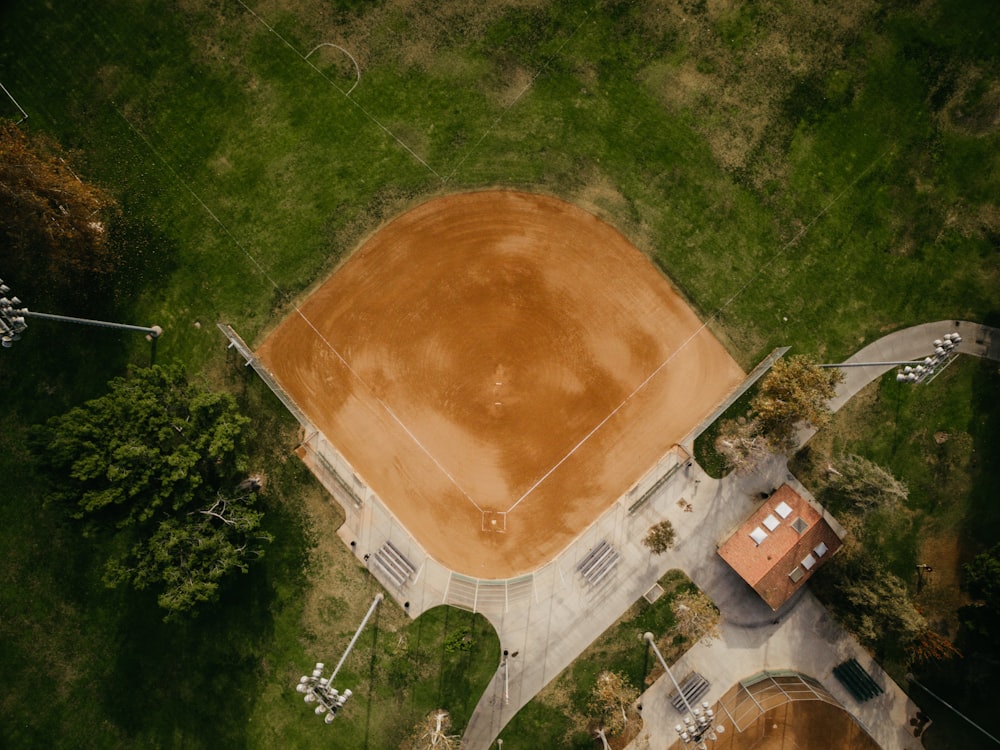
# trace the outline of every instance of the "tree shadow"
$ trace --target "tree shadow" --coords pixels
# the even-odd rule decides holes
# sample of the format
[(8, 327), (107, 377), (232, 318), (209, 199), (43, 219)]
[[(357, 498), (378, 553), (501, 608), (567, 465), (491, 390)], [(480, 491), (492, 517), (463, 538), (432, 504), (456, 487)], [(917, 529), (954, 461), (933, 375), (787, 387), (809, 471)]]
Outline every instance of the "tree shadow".
[(266, 513), (265, 526), (275, 537), (275, 542), (267, 548), (265, 557), (246, 573), (228, 580), (217, 603), (205, 605), (197, 616), (167, 624), (152, 592), (128, 592), (123, 595), (123, 607), (118, 621), (112, 668), (100, 689), (107, 714), (130, 738), (176, 738), (183, 745), (238, 747), (246, 746), (248, 721), (267, 670), (266, 660), (275, 636), (275, 620), (280, 609), (296, 596), (289, 596), (289, 586), (301, 581), (302, 552), (308, 545), (303, 521), (280, 505), (261, 500)]

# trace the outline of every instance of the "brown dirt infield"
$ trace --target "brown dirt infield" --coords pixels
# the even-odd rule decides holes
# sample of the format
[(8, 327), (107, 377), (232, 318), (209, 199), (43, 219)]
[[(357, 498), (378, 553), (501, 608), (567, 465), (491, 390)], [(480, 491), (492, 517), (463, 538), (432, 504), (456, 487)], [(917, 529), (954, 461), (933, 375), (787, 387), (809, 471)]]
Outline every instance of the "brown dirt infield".
[(434, 199), (400, 216), (376, 233), (267, 338), (257, 354), (285, 389), (430, 554), (452, 570), (484, 578), (505, 578), (532, 570), (548, 561), (603, 512), (744, 379), (742, 370), (651, 263), (618, 232), (589, 213), (554, 198), (507, 191), (487, 191)]

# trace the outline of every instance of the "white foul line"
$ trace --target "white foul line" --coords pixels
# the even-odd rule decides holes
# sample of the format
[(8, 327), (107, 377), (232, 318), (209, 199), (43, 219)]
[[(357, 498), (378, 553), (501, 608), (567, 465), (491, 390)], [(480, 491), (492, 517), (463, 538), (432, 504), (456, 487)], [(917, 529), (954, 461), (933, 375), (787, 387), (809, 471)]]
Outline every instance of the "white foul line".
[(797, 234), (778, 249), (773, 256), (763, 262), (744, 284), (705, 321), (641, 383), (562, 458), (544, 474), (517, 500), (505, 511), (509, 514), (617, 413), (641, 390), (714, 319), (748, 289), (753, 282), (776, 260), (783, 255), (804, 236), (807, 231), (824, 215), (878, 163), (892, 149), (890, 148), (880, 154), (807, 223), (803, 226)]

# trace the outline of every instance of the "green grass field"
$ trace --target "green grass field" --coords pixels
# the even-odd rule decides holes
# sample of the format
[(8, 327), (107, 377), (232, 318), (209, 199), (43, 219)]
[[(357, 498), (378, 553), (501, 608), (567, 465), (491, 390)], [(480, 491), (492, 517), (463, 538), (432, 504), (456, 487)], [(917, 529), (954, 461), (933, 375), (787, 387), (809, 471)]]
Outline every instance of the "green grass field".
[[(277, 538), (262, 567), (233, 586), (218, 609), (178, 631), (163, 626), (143, 598), (105, 590), (99, 581), (99, 552), (41, 502), (40, 481), (25, 445), (28, 426), (95, 394), (128, 363), (148, 363), (150, 346), (140, 338), (35, 321), (16, 348), (2, 351), (0, 544), (5, 551), (0, 592), (0, 670), (5, 676), (0, 743), (13, 747), (306, 747), (327, 736), (332, 747), (390, 747), (406, 724), (444, 700), (462, 722), (496, 661), (490, 637), (477, 638), (476, 670), (432, 654), (465, 614), (435, 612), (410, 625), (388, 605), (352, 667), (372, 697), (359, 697), (340, 734), (329, 734), (287, 691), (323, 642), (338, 646), (368, 604), (371, 582), (329, 538), (336, 523), (304, 469), (288, 456), (296, 435), (277, 403), (228, 356), (214, 323), (228, 322), (253, 343), (380, 224), (429, 196), (496, 185), (554, 194), (590, 209), (617, 227), (659, 265), (746, 369), (777, 344), (830, 359), (842, 358), (890, 329), (938, 318), (994, 321), (1000, 308), (998, 88), (1000, 29), (991, 4), (982, 0), (822, 3), (805, 0), (705, 3), (447, 0), (426, 7), (400, 2), (277, 0), (195, 3), (188, 0), (14, 0), (0, 9), (0, 80), (30, 116), (22, 128), (51, 135), (78, 154), (77, 170), (118, 197), (126, 217), (113, 232), (130, 257), (115, 279), (115, 298), (82, 310), (45, 296), (44, 284), (0, 265), (0, 274), (33, 309), (160, 324), (157, 361), (181, 361), (208, 384), (235, 390), (265, 436), (255, 453), (274, 481), (266, 523)], [(408, 709), (391, 729), (375, 721), (401, 694)], [(359, 62), (360, 84), (346, 57), (322, 43), (340, 45)], [(0, 116), (21, 117), (1, 95)], [(886, 438), (873, 434), (873, 452), (884, 455)], [(922, 483), (922, 466), (898, 467)]]

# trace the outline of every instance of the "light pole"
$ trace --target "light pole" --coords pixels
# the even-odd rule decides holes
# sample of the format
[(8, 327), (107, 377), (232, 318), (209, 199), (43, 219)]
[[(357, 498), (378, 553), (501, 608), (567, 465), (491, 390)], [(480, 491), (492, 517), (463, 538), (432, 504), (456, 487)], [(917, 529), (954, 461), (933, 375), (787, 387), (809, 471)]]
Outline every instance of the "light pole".
[(956, 349), (962, 338), (958, 332), (951, 332), (932, 342), (932, 354), (921, 359), (901, 361), (869, 362), (848, 362), (832, 364), (819, 364), (820, 368), (846, 368), (884, 366), (888, 367), (897, 366), (901, 368), (897, 373), (896, 378), (897, 382), (917, 384), (930, 381), (936, 373), (943, 369), (957, 353)]
[(12, 290), (0, 280), (0, 345), (5, 348), (10, 348), (27, 328), (26, 318), (37, 318), (116, 329), (134, 331), (144, 333), (153, 340), (159, 337), (163, 332), (161, 327), (156, 325), (148, 327), (96, 320), (46, 313), (30, 311), (17, 296), (9, 297), (5, 296)]
[(933, 348), (933, 354), (925, 358), (916, 365), (910, 364), (905, 365), (897, 374), (896, 378), (897, 382), (906, 383), (919, 383), (930, 380), (936, 372), (949, 362), (952, 357), (956, 354), (955, 350), (962, 339), (958, 332), (945, 334), (941, 339), (936, 339), (932, 342)]
[(304, 701), (308, 704), (316, 703), (315, 714), (319, 716), (325, 714), (324, 722), (331, 725), (337, 713), (353, 693), (349, 688), (340, 692), (333, 686), (333, 682), (368, 621), (378, 605), (384, 598), (382, 593), (378, 593), (337, 665), (328, 679), (322, 676), (324, 666), (323, 662), (318, 662), (310, 675), (303, 675), (296, 687), (296, 691), (304, 695)]
[(917, 593), (921, 592), (923, 585), (923, 574), (933, 572), (933, 567), (927, 564), (917, 564), (916, 569), (918, 574), (917, 579)]
[(646, 632), (643, 637), (652, 649), (664, 670), (670, 679), (688, 712), (688, 716), (684, 717), (683, 724), (677, 724), (674, 729), (686, 747), (694, 746), (700, 750), (707, 750), (708, 741), (715, 742), (725, 730), (723, 725), (712, 726), (716, 716), (706, 701), (696, 708), (692, 708), (662, 655), (656, 646), (654, 637), (652, 633)]

